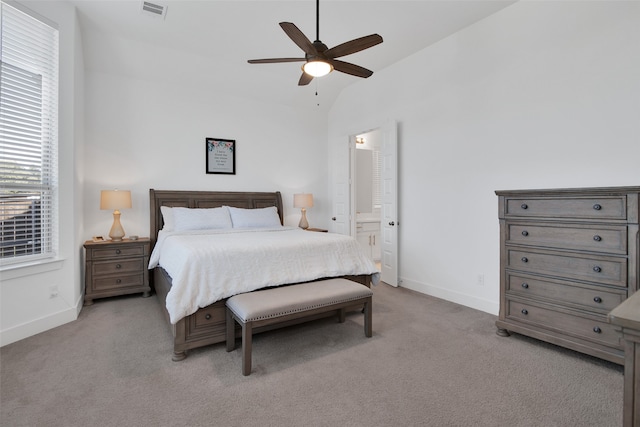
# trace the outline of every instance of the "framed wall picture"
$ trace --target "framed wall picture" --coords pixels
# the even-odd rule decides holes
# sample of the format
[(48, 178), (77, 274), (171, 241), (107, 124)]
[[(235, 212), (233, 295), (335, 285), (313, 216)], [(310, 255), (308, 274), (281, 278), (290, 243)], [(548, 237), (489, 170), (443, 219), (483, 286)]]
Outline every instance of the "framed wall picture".
[(206, 174), (235, 174), (236, 142), (235, 140), (212, 138), (206, 138)]

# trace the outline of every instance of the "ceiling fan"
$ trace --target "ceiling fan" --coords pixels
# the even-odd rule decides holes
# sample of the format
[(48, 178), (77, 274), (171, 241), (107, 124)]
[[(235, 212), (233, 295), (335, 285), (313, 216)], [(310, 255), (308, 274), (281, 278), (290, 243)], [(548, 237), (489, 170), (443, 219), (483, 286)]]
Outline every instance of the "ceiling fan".
[(298, 83), (299, 86), (308, 85), (314, 78), (326, 75), (335, 70), (358, 77), (369, 78), (374, 72), (363, 67), (335, 59), (337, 58), (355, 53), (371, 47), (383, 42), (382, 36), (375, 34), (369, 35), (346, 42), (329, 49), (319, 38), (319, 0), (316, 0), (316, 39), (313, 43), (291, 22), (280, 22), (280, 26), (293, 42), (305, 52), (305, 58), (276, 58), (247, 60), (252, 64), (280, 63), (289, 62), (306, 62), (302, 67), (303, 71)]

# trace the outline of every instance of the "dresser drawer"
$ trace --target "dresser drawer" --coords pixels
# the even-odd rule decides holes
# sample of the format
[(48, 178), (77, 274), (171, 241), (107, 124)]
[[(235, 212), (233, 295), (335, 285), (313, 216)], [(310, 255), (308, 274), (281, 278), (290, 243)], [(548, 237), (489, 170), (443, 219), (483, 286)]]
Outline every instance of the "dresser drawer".
[(614, 327), (607, 322), (606, 318), (599, 320), (592, 319), (554, 310), (549, 307), (544, 307), (512, 300), (508, 300), (506, 317), (512, 319), (533, 324), (557, 332), (591, 341), (599, 344), (621, 348), (620, 338)]
[(592, 256), (580, 254), (559, 252), (512, 249), (507, 249), (507, 268), (523, 271), (529, 271), (544, 274), (554, 275), (573, 280), (585, 280), (597, 283), (606, 284), (623, 287), (627, 286), (627, 259), (601, 256)]
[(92, 265), (92, 272), (95, 278), (96, 276), (118, 274), (133, 272), (137, 273), (145, 269), (145, 260), (142, 258), (134, 258), (132, 259), (127, 259), (112, 261), (106, 261), (94, 262)]
[(595, 196), (593, 197), (565, 197), (561, 198), (549, 197), (517, 197), (505, 199), (505, 215), (508, 217), (549, 217), (557, 219), (560, 218), (625, 220), (627, 216), (626, 196)]
[(606, 314), (621, 303), (626, 299), (627, 292), (622, 289), (618, 290), (602, 287), (581, 285), (573, 282), (549, 279), (526, 275), (507, 273), (506, 281), (507, 285), (506, 292), (511, 295), (516, 295), (528, 298), (543, 299), (549, 301), (556, 301), (562, 304), (599, 311), (603, 314)]
[(625, 255), (627, 251), (627, 226), (592, 226), (573, 224), (519, 223), (521, 222), (507, 224), (507, 231), (506, 242), (512, 244), (533, 245), (554, 248), (581, 250)]
[(114, 246), (95, 249), (92, 249), (90, 255), (94, 260), (101, 259), (109, 259), (123, 257), (127, 258), (128, 257), (143, 256), (145, 249), (145, 245), (137, 244), (128, 244), (120, 246), (112, 247)]
[(135, 274), (133, 275), (113, 276), (100, 278), (96, 278), (93, 282), (92, 291), (104, 291), (109, 290), (144, 286), (144, 274)]

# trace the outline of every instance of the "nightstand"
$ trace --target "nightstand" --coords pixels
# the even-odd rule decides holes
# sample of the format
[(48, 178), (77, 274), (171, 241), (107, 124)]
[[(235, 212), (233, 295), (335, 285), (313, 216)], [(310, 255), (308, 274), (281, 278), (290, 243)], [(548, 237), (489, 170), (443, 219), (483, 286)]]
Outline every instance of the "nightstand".
[(148, 266), (150, 246), (150, 238), (141, 238), (137, 240), (124, 239), (118, 242), (111, 241), (101, 242), (86, 241), (84, 247), (86, 251), (85, 270), (85, 290), (84, 305), (93, 305), (93, 299), (142, 292), (144, 297), (150, 296), (150, 292)]
[(327, 229), (313, 228), (307, 228), (306, 231), (319, 232), (328, 232), (328, 230)]

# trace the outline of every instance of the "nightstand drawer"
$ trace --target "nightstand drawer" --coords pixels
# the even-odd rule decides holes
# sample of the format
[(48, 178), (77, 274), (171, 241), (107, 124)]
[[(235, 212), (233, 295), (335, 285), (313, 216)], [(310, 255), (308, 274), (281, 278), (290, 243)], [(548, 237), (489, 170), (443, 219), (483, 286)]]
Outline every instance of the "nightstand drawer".
[(627, 258), (602, 257), (560, 252), (507, 249), (507, 268), (544, 274), (556, 275), (565, 278), (575, 280), (585, 280), (603, 284), (625, 287), (627, 286)]
[(627, 216), (626, 198), (619, 196), (603, 196), (599, 197), (571, 197), (555, 198), (551, 197), (511, 198), (507, 198), (505, 202), (505, 215), (508, 217), (550, 217), (555, 219), (562, 218), (593, 219), (617, 219), (624, 220)]
[(605, 287), (587, 286), (567, 281), (556, 280), (525, 275), (507, 273), (507, 292), (511, 295), (517, 295), (521, 297), (529, 298), (542, 299), (551, 302), (558, 302), (577, 307), (587, 308), (591, 310), (596, 310), (604, 314), (606, 314), (625, 300), (628, 292), (621, 290), (617, 290)]
[(93, 283), (93, 291), (103, 291), (108, 290), (125, 288), (132, 287), (139, 287), (144, 285), (144, 274), (135, 274), (133, 275), (118, 276), (101, 278), (96, 278)]
[(111, 258), (143, 256), (144, 255), (145, 247), (144, 245), (133, 245), (129, 244), (115, 247), (108, 247), (97, 249), (92, 249), (91, 253), (93, 259), (104, 259)]
[(611, 227), (603, 226), (584, 226), (573, 224), (515, 223), (508, 224), (506, 242), (512, 244), (533, 245), (553, 248), (572, 249), (617, 254), (627, 254), (627, 226), (615, 226)]
[(144, 270), (145, 266), (145, 260), (142, 258), (135, 258), (131, 259), (125, 259), (118, 261), (106, 261), (94, 262), (92, 266), (92, 272), (94, 276), (118, 274), (124, 273), (135, 272), (137, 273)]
[(605, 317), (601, 320), (592, 319), (554, 310), (553, 309), (526, 303), (515, 301), (508, 301), (507, 314), (507, 318), (511, 318), (523, 322), (534, 324), (555, 331), (570, 335), (604, 345), (613, 346), (620, 349), (620, 338), (613, 326), (609, 324)]

